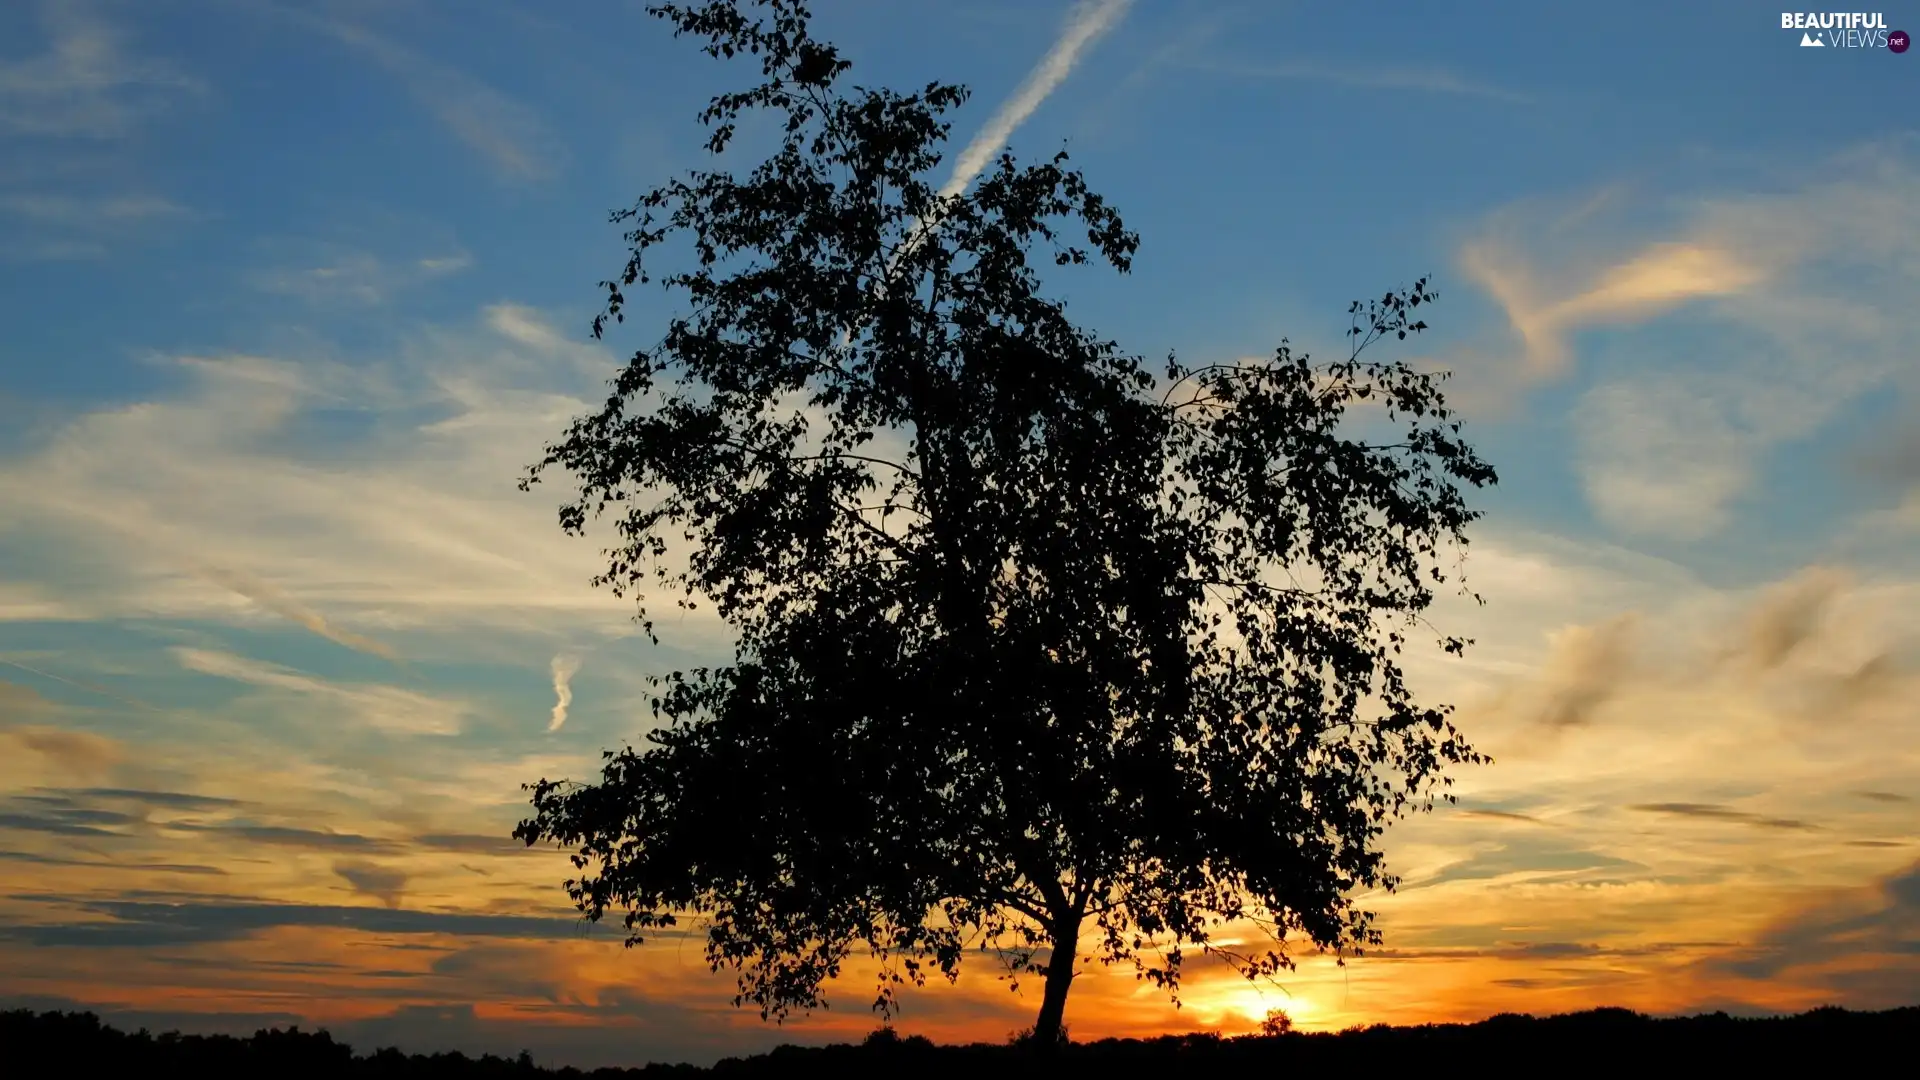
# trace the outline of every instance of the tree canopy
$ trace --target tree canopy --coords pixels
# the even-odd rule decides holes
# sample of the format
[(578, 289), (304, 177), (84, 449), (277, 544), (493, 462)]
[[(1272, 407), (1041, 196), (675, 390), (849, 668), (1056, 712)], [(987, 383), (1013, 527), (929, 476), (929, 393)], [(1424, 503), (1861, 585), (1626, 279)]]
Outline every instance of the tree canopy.
[[(1349, 358), (1321, 364), (1283, 344), (1264, 362), (1152, 365), (1081, 328), (1044, 292), (1041, 271), (1100, 263), (1127, 272), (1139, 240), (1062, 154), (1035, 164), (1004, 155), (969, 189), (945, 194), (932, 178), (964, 88), (934, 82), (911, 94), (848, 85), (849, 61), (811, 34), (808, 10), (795, 0), (717, 1), (649, 9), (717, 58), (757, 60), (759, 82), (715, 98), (700, 116), (719, 155), (752, 113), (772, 115), (779, 146), (751, 171), (701, 170), (662, 185), (617, 214), (632, 250), (593, 333), (624, 319), (630, 290), (651, 282), (678, 299), (657, 344), (632, 354), (600, 411), (577, 419), (522, 483), (559, 468), (578, 485), (559, 518), (569, 532), (608, 515), (619, 537), (596, 583), (636, 597), (649, 635), (660, 602), (711, 606), (736, 635), (733, 662), (660, 677), (646, 747), (609, 751), (598, 782), (530, 784), (533, 813), (515, 835), (570, 847), (581, 875), (566, 887), (589, 918), (623, 910), (631, 944), (690, 915), (704, 917), (708, 961), (738, 973), (739, 998), (770, 1018), (823, 1005), (823, 986), (862, 950), (881, 964), (875, 1007), (890, 1016), (898, 986), (957, 976), (964, 954), (982, 948), (1046, 983), (1035, 1038), (1056, 1039), (1079, 946), (1177, 994), (1184, 947), (1222, 955), (1252, 979), (1288, 968), (1298, 946), (1358, 951), (1379, 937), (1355, 893), (1394, 885), (1376, 843), (1389, 821), (1443, 792), (1448, 765), (1479, 760), (1440, 707), (1415, 700), (1400, 658), (1476, 517), (1461, 492), (1496, 478), (1462, 438), (1433, 373), (1361, 357), (1372, 343), (1421, 331), (1427, 281), (1353, 307)], [(1239, 919), (1267, 928), (1264, 949), (1228, 948), (1213, 939)], [(673, 243), (685, 265), (656, 270)]]

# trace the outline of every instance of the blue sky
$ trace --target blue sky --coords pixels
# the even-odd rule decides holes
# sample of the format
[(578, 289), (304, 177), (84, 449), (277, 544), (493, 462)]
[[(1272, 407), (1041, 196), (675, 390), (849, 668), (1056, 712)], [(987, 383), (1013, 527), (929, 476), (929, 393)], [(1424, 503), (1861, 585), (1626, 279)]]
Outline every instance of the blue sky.
[[(637, 3), (402, 0), (50, 2), (0, 8), (0, 766), (1, 996), (211, 1027), (290, 1017), (418, 1046), (547, 1047), (585, 1063), (639, 1052), (685, 1058), (864, 1029), (858, 1007), (777, 1033), (735, 1013), (692, 957), (636, 956), (564, 928), (563, 860), (493, 844), (519, 816), (520, 782), (590, 769), (599, 750), (638, 735), (641, 675), (725, 655), (722, 628), (690, 617), (645, 646), (621, 601), (589, 588), (597, 546), (558, 533), (550, 494), (520, 495), (512, 483), (666, 308), (651, 300), (603, 347), (585, 332), (623, 248), (606, 212), (703, 159), (694, 111), (739, 76), (668, 35)], [(936, 78), (972, 86), (954, 149), (983, 129), (1077, 25), (1088, 39), (1010, 139), (1029, 158), (1065, 147), (1145, 239), (1133, 275), (1064, 274), (1051, 282), (1084, 321), (1136, 352), (1227, 360), (1294, 343), (1337, 350), (1347, 301), (1432, 273), (1443, 298), (1411, 359), (1449, 368), (1481, 449), (1502, 470), (1468, 568), (1488, 607), (1440, 612), (1481, 643), (1468, 660), (1420, 669), (1498, 764), (1462, 777), (1463, 807), (1398, 829), (1389, 852), (1414, 887), (1380, 901), (1393, 953), (1333, 974), (1305, 963), (1289, 998), (1201, 977), (1186, 1011), (1120, 986), (1075, 991), (1076, 1031), (1243, 1027), (1278, 1002), (1311, 1027), (1618, 1004), (1657, 1010), (1899, 1004), (1920, 998), (1908, 874), (1914, 873), (1920, 574), (1920, 367), (1904, 320), (1920, 282), (1920, 58), (1879, 48), (1809, 48), (1760, 5), (1050, 3), (821, 0), (815, 27), (855, 61), (854, 81), (909, 87)], [(1032, 1008), (984, 977), (913, 1001), (904, 1025), (944, 1037), (999, 1036)], [(1883, 12), (1889, 28), (1920, 27), (1918, 9)]]

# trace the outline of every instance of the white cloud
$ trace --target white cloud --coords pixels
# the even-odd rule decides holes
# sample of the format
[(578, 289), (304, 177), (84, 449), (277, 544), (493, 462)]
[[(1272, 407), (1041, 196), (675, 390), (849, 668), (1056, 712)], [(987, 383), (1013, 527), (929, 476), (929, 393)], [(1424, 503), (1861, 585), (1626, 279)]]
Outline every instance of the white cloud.
[(1607, 329), (1622, 331), (1684, 312), (1688, 323), (1663, 322), (1660, 337), (1638, 333), (1603, 340), (1605, 365), (1573, 413), (1577, 461), (1588, 499), (1603, 519), (1623, 531), (1692, 541), (1725, 528), (1738, 501), (1753, 489), (1767, 452), (1820, 431), (1842, 408), (1911, 367), (1914, 355), (1899, 314), (1920, 284), (1920, 175), (1896, 146), (1862, 151), (1831, 165), (1822, 178), (1782, 193), (1709, 197), (1680, 205), (1680, 223), (1666, 236), (1621, 243), (1627, 206), (1615, 196), (1557, 215), (1526, 207), (1504, 215), (1461, 253), (1462, 268), (1504, 308), (1521, 353), (1514, 374), (1520, 384), (1565, 375), (1575, 367), (1575, 336)]
[(1536, 377), (1561, 375), (1571, 366), (1569, 335), (1584, 328), (1641, 322), (1692, 301), (1742, 292), (1763, 280), (1767, 270), (1731, 251), (1705, 242), (1653, 243), (1619, 263), (1597, 270), (1569, 292), (1553, 295), (1540, 284), (1536, 268), (1494, 242), (1476, 242), (1465, 247), (1460, 258), (1466, 273), (1502, 304), (1524, 348), (1525, 371)]
[(362, 28), (343, 22), (298, 15), (304, 22), (354, 49), (400, 80), (417, 102), (447, 130), (508, 177), (520, 180), (545, 180), (560, 175), (568, 157), (563, 145), (534, 110), (464, 73)]
[(1698, 373), (1662, 375), (1605, 384), (1586, 394), (1574, 411), (1577, 454), (1590, 502), (1605, 520), (1627, 531), (1695, 540), (1718, 531), (1728, 520), (1729, 504), (1753, 483), (1756, 453), (1764, 443), (1764, 435), (1735, 425), (1724, 404), (1715, 400), (1720, 381)]
[(486, 324), (492, 329), (513, 341), (545, 353), (576, 347), (532, 309), (520, 305), (500, 304), (488, 308), (485, 313)]
[[(21, 617), (57, 605), (101, 617), (203, 619), (248, 624), (271, 612), (361, 649), (402, 631), (461, 635), (484, 626), (529, 634), (632, 634), (632, 604), (588, 584), (604, 567), (599, 542), (565, 536), (554, 518), (557, 488), (518, 492), (515, 482), (572, 417), (586, 412), (612, 362), (594, 347), (570, 344), (528, 308), (496, 308), (485, 314), (489, 327), (424, 332), (382, 362), (359, 365), (236, 356), (167, 360), (185, 379), (178, 392), (77, 416), (21, 456), (0, 460), (0, 501), (17, 511), (0, 520), (0, 541), (33, 558), (32, 580), (62, 583), (57, 592), (9, 587), (0, 598)], [(712, 640), (719, 627), (696, 615), (680, 628), (695, 640)]]
[(549, 732), (558, 731), (566, 722), (573, 695), (570, 682), (581, 666), (578, 658), (562, 654), (553, 657), (550, 668), (553, 688), (556, 696), (556, 702), (552, 709), (548, 728)]
[(364, 251), (329, 248), (315, 264), (281, 267), (253, 274), (252, 284), (263, 291), (297, 297), (313, 302), (343, 299), (370, 306), (386, 303), (401, 290), (465, 270), (473, 264), (470, 256), (460, 251), (402, 261), (385, 259)]

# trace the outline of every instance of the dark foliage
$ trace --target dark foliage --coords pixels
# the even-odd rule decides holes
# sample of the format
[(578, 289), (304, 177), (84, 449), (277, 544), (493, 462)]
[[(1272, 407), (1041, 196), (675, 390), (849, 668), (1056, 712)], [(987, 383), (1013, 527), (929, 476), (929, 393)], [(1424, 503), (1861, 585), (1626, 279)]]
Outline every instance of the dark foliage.
[[(621, 540), (598, 583), (639, 593), (644, 625), (662, 596), (713, 608), (738, 635), (732, 665), (672, 674), (660, 682), (649, 749), (610, 752), (598, 784), (540, 781), (518, 837), (570, 847), (584, 874), (566, 887), (589, 918), (624, 910), (631, 944), (691, 913), (703, 917), (708, 961), (739, 973), (739, 1003), (774, 1018), (823, 1005), (822, 987), (860, 950), (883, 969), (874, 1008), (889, 1016), (896, 986), (953, 977), (971, 947), (1046, 980), (1034, 1040), (1055, 1043), (1082, 934), (1096, 956), (1177, 993), (1184, 946), (1223, 957), (1252, 979), (1290, 967), (1289, 947), (1360, 950), (1378, 938), (1354, 894), (1393, 885), (1375, 841), (1393, 817), (1429, 805), (1449, 765), (1478, 760), (1440, 707), (1415, 701), (1399, 659), (1473, 518), (1460, 490), (1495, 478), (1461, 437), (1434, 375), (1360, 356), (1374, 342), (1420, 332), (1427, 281), (1353, 307), (1349, 357), (1319, 364), (1283, 344), (1268, 361), (1157, 369), (1073, 324), (1032, 265), (1130, 267), (1139, 240), (1061, 154), (1035, 165), (1004, 155), (969, 191), (945, 192), (930, 179), (964, 89), (935, 83), (913, 94), (844, 86), (849, 63), (809, 35), (807, 10), (794, 0), (718, 0), (650, 9), (717, 57), (757, 60), (760, 84), (716, 98), (702, 116), (718, 154), (752, 113), (773, 119), (779, 148), (747, 174), (703, 170), (654, 190), (621, 215), (633, 254), (608, 291), (607, 315), (624, 318), (630, 288), (654, 281), (682, 304), (657, 345), (634, 354), (599, 413), (578, 419), (526, 482), (557, 468), (579, 484), (559, 520), (571, 532), (610, 512)], [(1212, 936), (1236, 919), (1263, 925), (1271, 945), (1239, 954)], [(683, 244), (690, 268), (654, 277), (668, 243)]]
[(1618, 1008), (1543, 1018), (1507, 1015), (1474, 1024), (1358, 1029), (1338, 1034), (1297, 1034), (1228, 1038), (1206, 1035), (1070, 1044), (1045, 1060), (1019, 1048), (993, 1045), (939, 1046), (919, 1037), (879, 1036), (858, 1045), (781, 1047), (767, 1054), (723, 1061), (711, 1068), (658, 1064), (626, 1069), (545, 1069), (528, 1060), (458, 1054), (406, 1055), (390, 1049), (359, 1057), (323, 1032), (263, 1031), (249, 1038), (119, 1032), (91, 1014), (0, 1012), (0, 1060), (8, 1076), (34, 1079), (57, 1076), (239, 1078), (468, 1078), (557, 1077), (604, 1080), (680, 1076), (881, 1076), (944, 1077), (1250, 1075), (1249, 1069), (1280, 1076), (1301, 1068), (1345, 1072), (1411, 1070), (1456, 1064), (1485, 1076), (1633, 1069), (1653, 1076), (1707, 1067), (1717, 1074), (1744, 1067), (1774, 1076), (1795, 1068), (1833, 1072), (1870, 1062), (1907, 1060), (1920, 1033), (1920, 1007), (1868, 1013), (1828, 1007), (1792, 1017), (1741, 1019), (1722, 1014), (1658, 1020)]

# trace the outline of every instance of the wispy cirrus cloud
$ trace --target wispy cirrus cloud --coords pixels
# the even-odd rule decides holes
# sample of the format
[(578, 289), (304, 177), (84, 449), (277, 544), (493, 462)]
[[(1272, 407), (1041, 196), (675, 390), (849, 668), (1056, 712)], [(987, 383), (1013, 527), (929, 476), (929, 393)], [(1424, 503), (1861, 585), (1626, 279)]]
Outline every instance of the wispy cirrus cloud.
[(1462, 817), (1483, 819), (1496, 822), (1513, 823), (1538, 826), (1546, 823), (1536, 816), (1517, 812), (1483, 808), (1468, 808), (1457, 811)]
[[(43, 0), (35, 5), (44, 41), (40, 52), (0, 57), (0, 138), (9, 149), (0, 199), (0, 258), (30, 261), (82, 261), (102, 258), (114, 252), (130, 234), (151, 230), (157, 223), (186, 217), (189, 211), (174, 200), (147, 192), (125, 191), (125, 177), (102, 175), (102, 153), (109, 158), (133, 135), (182, 102), (205, 94), (206, 84), (173, 63), (133, 51), (124, 28), (87, 0)], [(31, 21), (26, 3), (12, 17)], [(14, 40), (0, 45), (11, 54)]]
[(439, 735), (457, 734), (467, 710), (460, 704), (397, 687), (375, 684), (333, 682), (290, 668), (212, 650), (176, 646), (172, 652), (182, 667), (199, 673), (318, 700), (333, 705), (346, 717), (392, 733)]
[[(0, 523), (0, 543), (29, 540), (46, 552), (40, 580), (64, 581), (60, 604), (98, 616), (184, 617), (247, 625), (265, 612), (376, 655), (393, 648), (393, 631), (488, 625), (539, 634), (554, 626), (595, 626), (611, 637), (631, 632), (632, 605), (588, 584), (599, 567), (596, 545), (570, 540), (554, 525), (552, 500), (517, 492), (514, 481), (567, 420), (586, 411), (611, 363), (602, 349), (569, 341), (533, 309), (504, 305), (483, 312), (478, 326), (424, 332), (382, 362), (360, 365), (236, 356), (161, 361), (184, 377), (177, 390), (136, 405), (82, 413), (25, 453), (0, 460), (0, 498), (24, 510)], [(317, 433), (323, 418), (359, 417), (351, 456)], [(66, 573), (53, 563), (96, 553), (107, 556), (111, 580)], [(19, 617), (39, 617), (45, 605), (26, 604)]]
[(1850, 575), (1836, 567), (1815, 566), (1766, 589), (1752, 611), (1744, 640), (1739, 642), (1733, 658), (1742, 659), (1762, 670), (1777, 668), (1798, 650), (1817, 639), (1833, 604), (1852, 584)]
[(1619, 690), (1630, 673), (1639, 618), (1637, 613), (1628, 612), (1595, 626), (1575, 626), (1555, 635), (1553, 651), (1543, 675), (1549, 688), (1539, 712), (1538, 722), (1551, 730), (1591, 724), (1596, 714)]
[(249, 274), (249, 283), (264, 292), (294, 297), (316, 304), (342, 300), (361, 305), (375, 306), (389, 303), (402, 291), (464, 271), (473, 265), (472, 256), (457, 250), (408, 259), (384, 258), (373, 253), (328, 246), (315, 259), (304, 265), (274, 267)]
[(120, 788), (96, 788), (75, 789), (71, 794), (78, 797), (135, 804), (140, 807), (200, 811), (229, 809), (240, 805), (240, 801), (230, 798), (175, 791), (162, 791)]
[(1556, 295), (1540, 286), (1537, 271), (1510, 252), (1488, 242), (1470, 243), (1460, 254), (1463, 270), (1504, 308), (1523, 345), (1524, 370), (1534, 378), (1563, 375), (1572, 364), (1569, 337), (1581, 329), (1642, 322), (1693, 300), (1737, 294), (1763, 281), (1767, 270), (1730, 249), (1702, 240), (1651, 244), (1619, 263), (1601, 268), (1570, 290)]
[(0, 217), (14, 226), (0, 243), (0, 256), (31, 261), (80, 261), (104, 258), (130, 237), (149, 233), (167, 223), (190, 219), (193, 212), (174, 200), (150, 194), (111, 194), (79, 195), (41, 191), (0, 192)]
[(1284, 60), (1258, 64), (1237, 64), (1198, 60), (1191, 66), (1212, 73), (1247, 79), (1263, 79), (1314, 82), (1364, 89), (1406, 91), (1474, 97), (1521, 104), (1531, 100), (1527, 95), (1491, 84), (1451, 70), (1435, 67), (1383, 67), (1360, 63), (1337, 65), (1304, 60)]
[(237, 822), (202, 823), (198, 822), (171, 822), (164, 827), (171, 832), (198, 837), (212, 837), (224, 844), (242, 843), (323, 853), (402, 854), (407, 848), (398, 841), (358, 833), (293, 826)]
[(1536, 838), (1505, 842), (1476, 853), (1466, 859), (1444, 866), (1434, 875), (1414, 882), (1406, 887), (1413, 889), (1434, 887), (1450, 883), (1501, 878), (1565, 878), (1571, 875), (1618, 874), (1624, 871), (1645, 871), (1644, 864), (1567, 842)]
[(57, 595), (57, 591), (49, 588), (46, 583), (0, 580), (0, 622), (21, 621), (57, 621), (86, 618), (89, 613)]
[[(1909, 144), (1895, 140), (1842, 155), (1777, 191), (1712, 195), (1661, 206), (1613, 192), (1558, 210), (1531, 203), (1496, 214), (1458, 253), (1462, 270), (1504, 311), (1514, 349), (1498, 374), (1480, 368), (1515, 391), (1572, 373), (1583, 346), (1593, 382), (1571, 412), (1577, 466), (1589, 502), (1606, 522), (1625, 532), (1683, 540), (1701, 540), (1726, 528), (1738, 503), (1753, 492), (1769, 451), (1819, 432), (1842, 408), (1911, 367), (1911, 350), (1899, 312), (1920, 282), (1920, 174)], [(1658, 213), (1674, 223), (1651, 229), (1642, 220)], [(1590, 367), (1595, 354), (1609, 358), (1605, 367)]]
[(579, 939), (589, 932), (578, 919), (516, 915), (444, 913), (387, 908), (353, 907), (238, 900), (204, 900), (186, 903), (138, 900), (69, 901), (50, 896), (85, 914), (106, 919), (60, 925), (10, 928), (0, 937), (43, 945), (108, 948), (229, 941), (284, 927), (346, 928), (381, 934), (459, 934), (464, 936), (539, 939)]
[(397, 655), (391, 648), (374, 639), (335, 627), (322, 615), (266, 582), (235, 569), (207, 566), (199, 568), (201, 575), (268, 610), (302, 626), (316, 634), (346, 647), (388, 659), (396, 659)]
[(38, 5), (47, 40), (46, 52), (30, 57), (0, 59), (0, 135), (108, 139), (127, 135), (143, 118), (165, 110), (181, 97), (204, 92), (203, 83), (162, 60), (132, 55), (125, 49), (125, 35), (100, 17), (84, 0), (44, 0)]
[(1799, 831), (1816, 830), (1817, 826), (1801, 819), (1777, 817), (1743, 811), (1719, 804), (1686, 802), (1636, 804), (1628, 809), (1638, 812), (1717, 822), (1733, 823), (1768, 829)]
[(0, 212), (35, 224), (70, 226), (123, 226), (130, 222), (182, 216), (188, 213), (186, 208), (172, 200), (150, 195), (106, 196), (87, 198), (61, 194), (0, 193)]
[(401, 82), (411, 96), (451, 134), (491, 164), (500, 175), (516, 181), (545, 181), (561, 175), (569, 161), (565, 145), (536, 110), (451, 66), (404, 46), (361, 25), (286, 8), (284, 12), (311, 28), (351, 48)]
[[(0, 665), (4, 665), (47, 681), (76, 689), (103, 699), (144, 711), (158, 711), (155, 706), (139, 699), (131, 697), (91, 682), (71, 678), (19, 660), (0, 657)], [(29, 611), (26, 616), (31, 619), (38, 616)], [(61, 612), (63, 616), (71, 613)]]

